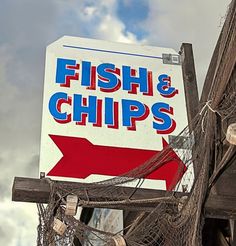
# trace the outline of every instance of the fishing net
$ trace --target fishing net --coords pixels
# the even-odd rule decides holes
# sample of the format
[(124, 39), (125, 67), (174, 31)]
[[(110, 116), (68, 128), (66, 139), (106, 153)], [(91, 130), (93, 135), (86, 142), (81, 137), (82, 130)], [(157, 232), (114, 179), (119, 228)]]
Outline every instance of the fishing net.
[[(143, 245), (156, 246), (176, 246), (187, 245), (195, 246), (202, 245), (201, 233), (204, 222), (203, 209), (204, 201), (209, 190), (209, 176), (211, 187), (220, 171), (214, 168), (219, 165), (223, 168), (228, 160), (224, 156), (224, 152), (217, 147), (219, 142), (223, 143), (228, 125), (236, 120), (236, 94), (235, 71), (229, 82), (224, 87), (220, 83), (221, 78), (213, 78), (214, 84), (211, 89), (207, 100), (200, 105), (200, 110), (191, 124), (187, 127), (177, 136), (160, 152), (140, 166), (120, 176), (107, 180), (86, 185), (81, 184), (79, 188), (65, 187), (58, 182), (47, 179), (51, 188), (50, 198), (47, 205), (38, 204), (39, 217), (38, 236), (37, 246), (78, 245), (76, 241), (84, 245), (116, 245), (139, 246)], [(129, 227), (124, 229), (125, 233), (121, 231), (114, 233), (96, 229), (84, 224), (74, 216), (66, 215), (65, 211), (66, 197), (71, 194), (78, 196), (78, 207), (112, 208), (142, 211)], [(136, 199), (135, 194), (145, 178), (149, 178), (152, 173), (165, 167), (168, 162), (178, 166), (173, 179), (168, 185), (168, 191), (163, 192), (161, 196), (142, 199)], [(233, 1), (225, 25), (221, 37), (228, 36), (230, 32), (230, 19), (235, 18), (235, 1)], [(61, 235), (53, 229), (56, 218), (66, 227)], [(220, 45), (216, 65), (220, 67), (225, 45), (223, 40)], [(127, 186), (136, 183), (135, 189), (120, 189), (120, 187)]]
[[(51, 195), (47, 206), (38, 205), (40, 218), (40, 224), (38, 228), (38, 246), (43, 245), (73, 245), (74, 237), (76, 237), (85, 245), (112, 245), (112, 238), (116, 235), (111, 233), (97, 230), (88, 226), (71, 216), (65, 215), (65, 211), (66, 197), (70, 194), (77, 195), (79, 199), (78, 206), (103, 207), (147, 211), (149, 215), (145, 214), (138, 222), (134, 220), (135, 225), (124, 236), (127, 245), (133, 246), (144, 245), (201, 245), (202, 215), (202, 207), (208, 187), (209, 163), (214, 162), (213, 154), (216, 149), (214, 148), (217, 117), (222, 118), (222, 124), (229, 125), (227, 124), (236, 118), (235, 107), (236, 95), (236, 90), (235, 85), (227, 89), (217, 109), (212, 109), (209, 102), (203, 106), (200, 112), (193, 122), (192, 131), (187, 128), (159, 153), (147, 162), (126, 174), (109, 180), (96, 183), (92, 183), (90, 187), (86, 186), (76, 190), (72, 189), (66, 189), (56, 182), (48, 180), (51, 186)], [(172, 161), (185, 163), (185, 167), (182, 166), (176, 173), (176, 179), (173, 184), (181, 177), (180, 181), (174, 186), (172, 185), (172, 191), (167, 191), (163, 197), (153, 197), (149, 199), (145, 199), (137, 200), (133, 198), (136, 190), (129, 194), (120, 194), (120, 185), (124, 185), (138, 180), (140, 182), (151, 173), (160, 168), (167, 163)], [(58, 235), (53, 229), (54, 218), (57, 218), (65, 224), (67, 228), (63, 236)], [(103, 197), (104, 201), (96, 200), (96, 197)], [(173, 149), (178, 153), (173, 155)], [(80, 199), (80, 197), (87, 197), (87, 199)], [(93, 234), (92, 239), (88, 236)], [(195, 178), (194, 175), (193, 166), (195, 170)], [(118, 199), (122, 196), (122, 200)]]
[[(40, 218), (40, 224), (38, 228), (38, 246), (43, 245), (73, 245), (75, 237), (79, 239), (82, 245), (116, 245), (114, 239), (116, 234), (98, 230), (84, 224), (72, 216), (65, 215), (65, 211), (66, 197), (70, 194), (77, 195), (79, 199), (78, 204), (80, 206), (103, 207), (146, 211), (145, 215), (133, 222), (124, 237), (126, 244), (130, 246), (147, 245), (201, 245), (202, 217), (202, 207), (208, 187), (209, 169), (210, 163), (214, 162), (217, 155), (215, 147), (215, 133), (218, 126), (217, 121), (219, 117), (223, 126), (222, 129), (225, 133), (228, 124), (235, 121), (236, 115), (235, 105), (236, 97), (235, 76), (233, 76), (232, 81), (226, 89), (222, 99), (216, 109), (211, 107), (211, 100), (204, 104), (199, 113), (195, 118), (192, 124), (191, 131), (187, 126), (179, 136), (175, 137), (172, 142), (150, 160), (130, 172), (118, 177), (104, 181), (91, 184), (89, 188), (86, 186), (76, 190), (72, 189), (67, 189), (59, 183), (49, 180), (51, 191), (49, 202), (47, 206), (38, 205)], [(181, 164), (175, 175), (174, 185), (170, 185), (172, 191), (164, 192), (165, 196), (138, 200), (133, 198), (138, 187), (130, 194), (126, 193), (120, 194), (120, 185), (124, 185), (136, 181), (140, 181), (139, 183), (151, 173), (172, 161), (185, 164), (184, 169)], [(61, 236), (56, 233), (53, 229), (54, 218), (57, 218), (66, 225), (65, 233)], [(103, 197), (104, 201), (96, 200), (96, 197)], [(173, 155), (173, 149), (178, 153)], [(80, 199), (80, 197), (87, 197), (87, 199)], [(193, 169), (195, 169), (195, 178), (194, 173)], [(118, 199), (122, 196), (122, 200)]]

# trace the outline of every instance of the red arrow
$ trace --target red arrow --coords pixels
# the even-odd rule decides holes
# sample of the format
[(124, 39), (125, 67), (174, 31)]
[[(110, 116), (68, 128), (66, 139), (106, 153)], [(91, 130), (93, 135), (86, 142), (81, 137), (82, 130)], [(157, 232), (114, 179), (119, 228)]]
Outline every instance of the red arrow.
[[(56, 176), (78, 178), (85, 178), (92, 174), (97, 174), (114, 176), (118, 176), (128, 172), (142, 164), (153, 156), (158, 153), (158, 151), (134, 149), (130, 148), (113, 147), (94, 145), (85, 138), (65, 137), (66, 136), (49, 135), (54, 142), (63, 154), (63, 156), (55, 166), (51, 169), (47, 175), (52, 176)], [(170, 161), (156, 170), (145, 178), (161, 180), (166, 180), (167, 190), (171, 190), (176, 184), (183, 174), (184, 173), (178, 174), (179, 169), (186, 170), (184, 165), (172, 149), (170, 154), (175, 160)], [(164, 139), (163, 140), (163, 144), (168, 145)]]

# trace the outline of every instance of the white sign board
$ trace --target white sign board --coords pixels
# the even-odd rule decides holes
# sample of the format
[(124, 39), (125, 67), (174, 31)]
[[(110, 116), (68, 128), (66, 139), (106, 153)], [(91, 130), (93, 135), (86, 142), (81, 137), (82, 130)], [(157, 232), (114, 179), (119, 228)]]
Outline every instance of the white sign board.
[[(163, 143), (168, 142), (168, 135), (178, 135), (187, 124), (187, 117), (182, 74), (179, 56), (173, 49), (119, 43), (65, 36), (53, 43), (47, 47), (43, 107), (40, 164), (40, 172), (44, 172), (48, 176), (56, 178), (88, 179), (97, 176), (103, 177), (120, 175), (141, 164), (163, 148)], [(150, 179), (161, 179), (166, 180), (165, 174), (158, 173)]]

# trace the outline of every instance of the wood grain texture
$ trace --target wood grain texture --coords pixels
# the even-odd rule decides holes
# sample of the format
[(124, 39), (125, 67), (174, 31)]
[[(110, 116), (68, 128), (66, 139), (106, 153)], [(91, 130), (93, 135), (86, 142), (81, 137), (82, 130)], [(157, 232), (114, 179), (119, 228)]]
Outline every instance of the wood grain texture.
[[(47, 203), (49, 198), (50, 192), (50, 185), (46, 180), (42, 179), (25, 178), (19, 177), (15, 177), (12, 190), (12, 200), (15, 201), (25, 202), (42, 203)], [(207, 199), (205, 205), (204, 212), (206, 217), (213, 218), (236, 219), (236, 197), (228, 196), (211, 195)], [(145, 199), (152, 198), (163, 197), (167, 195), (166, 191), (155, 190), (149, 189), (143, 189), (139, 188), (136, 192), (132, 198), (133, 199)], [(61, 187), (67, 188), (72, 188), (82, 192), (78, 195), (80, 199), (87, 199), (86, 195), (84, 191), (85, 187), (89, 188), (92, 185), (90, 184), (57, 181)], [(134, 188), (122, 187), (117, 187), (117, 194), (118, 192), (117, 200), (122, 200), (127, 198), (127, 194), (131, 194), (134, 190)], [(101, 201), (112, 199), (115, 197), (110, 197), (109, 194), (105, 197), (98, 194), (97, 195), (93, 194), (94, 195), (88, 197), (92, 200)], [(175, 196), (180, 197), (184, 195), (186, 196), (186, 193), (175, 193)], [(158, 204), (153, 204), (149, 204), (150, 208), (150, 212)], [(133, 209), (142, 211), (142, 205), (141, 206)], [(132, 209), (133, 208), (126, 208), (132, 210)], [(80, 189), (82, 185), (83, 189)]]
[(199, 112), (199, 98), (198, 93), (196, 76), (194, 60), (193, 53), (192, 44), (188, 43), (183, 43), (180, 50), (181, 57), (182, 63), (182, 69), (185, 94), (187, 111), (188, 121), (190, 129), (191, 129), (193, 120), (195, 117)]

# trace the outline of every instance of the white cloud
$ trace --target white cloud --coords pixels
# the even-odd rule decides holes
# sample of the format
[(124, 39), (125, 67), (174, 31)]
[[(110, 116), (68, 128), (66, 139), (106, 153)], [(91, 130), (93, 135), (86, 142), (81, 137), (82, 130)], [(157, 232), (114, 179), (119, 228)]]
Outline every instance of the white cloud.
[(128, 43), (136, 43), (138, 42), (135, 35), (133, 33), (129, 32), (125, 32), (125, 25), (111, 15), (107, 14), (103, 19), (95, 32), (96, 36), (101, 39), (114, 41)]
[(85, 7), (83, 11), (84, 15), (89, 17), (89, 18), (93, 17), (96, 11), (96, 8), (94, 7), (89, 6)]
[[(131, 43), (133, 42), (137, 43), (137, 39), (134, 33), (125, 31), (125, 23), (122, 23), (116, 14), (117, 1), (113, 0), (105, 0), (97, 1), (93, 0), (91, 1), (81, 1), (75, 5), (74, 5), (72, 9), (70, 4), (70, 12), (74, 13), (70, 23), (73, 30), (74, 28), (74, 23), (73, 22), (77, 21), (79, 27), (82, 34), (87, 34), (92, 37), (95, 38), (114, 41)], [(64, 5), (64, 11), (67, 12), (69, 7)]]
[[(0, 204), (0, 222), (1, 220), (0, 229), (0, 245), (9, 246), (29, 246), (36, 245), (36, 233), (35, 233), (37, 226), (37, 221), (35, 218), (37, 214), (36, 205), (34, 204), (14, 203), (14, 204), (8, 201), (4, 201), (4, 202)], [(33, 231), (32, 228), (36, 228)]]

